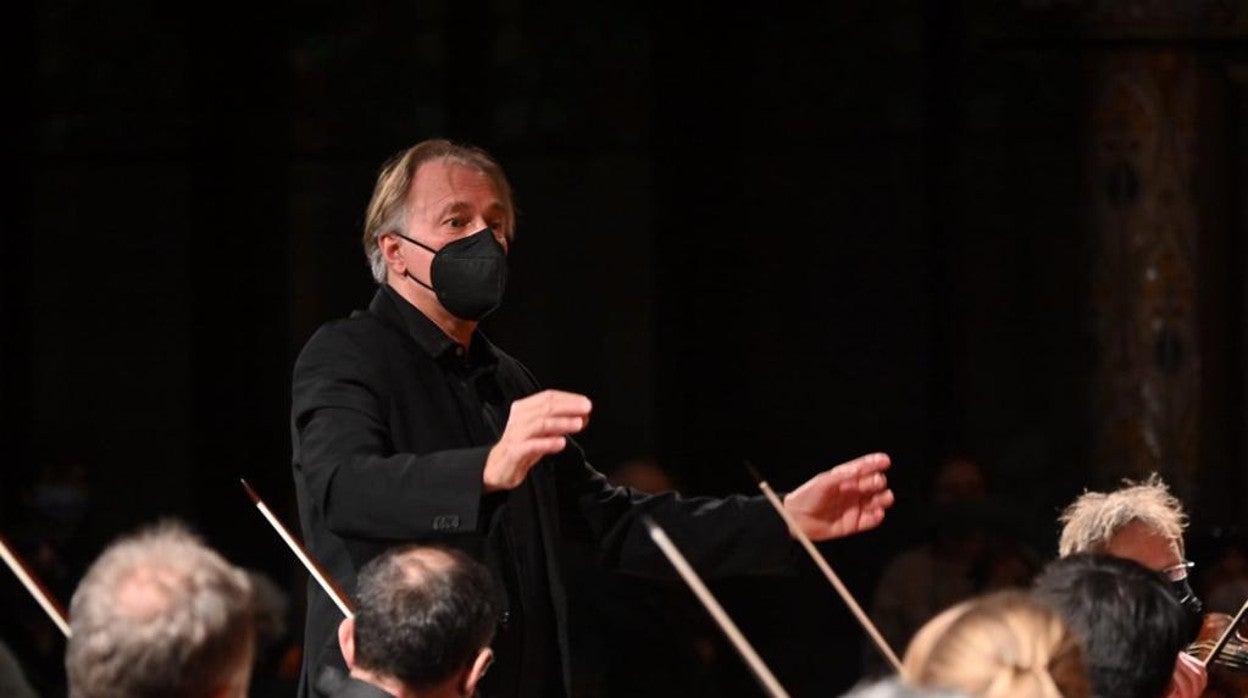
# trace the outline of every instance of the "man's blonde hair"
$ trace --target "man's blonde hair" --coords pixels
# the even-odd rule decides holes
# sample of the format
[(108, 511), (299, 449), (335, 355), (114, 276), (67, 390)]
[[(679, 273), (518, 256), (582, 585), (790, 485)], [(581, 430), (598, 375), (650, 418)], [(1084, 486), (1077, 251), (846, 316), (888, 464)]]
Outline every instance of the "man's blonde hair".
[(1171, 492), (1159, 475), (1153, 473), (1144, 481), (1124, 480), (1122, 488), (1109, 493), (1085, 492), (1066, 508), (1058, 519), (1063, 525), (1059, 545), (1059, 554), (1062, 558), (1075, 553), (1104, 553), (1114, 537), (1130, 523), (1139, 522), (1177, 543), (1180, 554), (1184, 551), (1183, 534), (1187, 524), (1187, 517), (1180, 502)]
[(407, 196), (416, 172), (421, 165), (434, 160), (443, 159), (481, 172), (489, 179), (505, 208), (501, 233), (509, 240), (513, 239), (515, 228), (515, 213), (511, 188), (500, 164), (484, 150), (443, 139), (434, 139), (421, 142), (393, 156), (381, 167), (366, 214), (362, 243), (374, 279), (379, 283), (384, 283), (386, 278), (386, 265), (379, 244), (379, 236), (391, 232), (406, 233), (405, 217)]
[(1078, 640), (1059, 615), (1033, 600), (1028, 593), (1018, 590), (998, 592), (966, 601), (942, 612), (923, 626), (909, 645), (904, 658), (904, 674), (908, 682), (916, 686), (951, 690), (981, 698), (1087, 698), (1091, 693)]

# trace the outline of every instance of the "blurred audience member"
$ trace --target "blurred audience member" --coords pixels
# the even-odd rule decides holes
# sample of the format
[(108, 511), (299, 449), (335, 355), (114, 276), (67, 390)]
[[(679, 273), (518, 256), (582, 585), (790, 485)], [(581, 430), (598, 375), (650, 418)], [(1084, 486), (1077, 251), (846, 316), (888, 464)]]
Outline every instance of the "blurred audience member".
[[(1170, 688), (1176, 662), (1186, 644), (1187, 622), (1183, 610), (1171, 593), (1165, 578), (1132, 560), (1097, 554), (1075, 553), (1051, 562), (1037, 578), (1034, 592), (1037, 599), (1061, 615), (1080, 638), (1084, 648), (1084, 658), (1096, 695), (1101, 698), (1162, 698)], [(1177, 695), (1194, 696), (1201, 692), (1188, 685)]]
[(1202, 572), (1198, 581), (1199, 596), (1206, 602), (1206, 610), (1234, 615), (1248, 598), (1248, 549), (1241, 533), (1235, 528), (1216, 528), (1198, 539), (1193, 547), (1199, 547), (1199, 551), (1193, 550), (1192, 559), (1200, 559)]
[(71, 636), (64, 659), (71, 698), (233, 698), (247, 696), (253, 658), (254, 627), (251, 586), (246, 574), (226, 561), (179, 524), (168, 521), (115, 541), (93, 562), (74, 594), (70, 608)]
[(922, 627), (906, 651), (904, 665), (906, 680), (917, 686), (954, 690), (976, 698), (1084, 698), (1091, 695), (1078, 640), (1075, 635), (1057, 614), (1033, 600), (1026, 591), (1011, 590), (994, 593), (963, 602), (941, 613)]
[(501, 615), (501, 596), (489, 569), (459, 551), (432, 547), (412, 546), (391, 549), (367, 563), (360, 571), (356, 592), (356, 614), (339, 625), (339, 643), (351, 675), (334, 694), (335, 698), (430, 698), (474, 696), (477, 684), (494, 658), (490, 645)]
[[(1020, 540), (1012, 535), (1009, 523), (991, 495), (985, 473), (975, 460), (956, 455), (944, 461), (934, 473), (927, 497), (928, 515), (925, 528), (931, 537), (923, 544), (900, 553), (885, 566), (872, 600), (871, 616), (891, 647), (905, 647), (920, 627), (942, 610), (980, 593), (1002, 589), (1027, 587), (1039, 566), (1038, 557)], [(873, 646), (865, 645), (863, 653), (864, 674), (869, 677), (887, 674), (891, 670)]]

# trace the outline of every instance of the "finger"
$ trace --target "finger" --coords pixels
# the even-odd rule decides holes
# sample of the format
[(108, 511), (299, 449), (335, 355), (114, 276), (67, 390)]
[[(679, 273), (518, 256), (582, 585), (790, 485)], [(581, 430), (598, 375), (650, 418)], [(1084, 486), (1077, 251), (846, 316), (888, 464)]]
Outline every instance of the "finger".
[(584, 428), (586, 420), (580, 417), (561, 417), (549, 416), (539, 420), (532, 430), (530, 436), (534, 437), (557, 436), (576, 433)]
[(521, 451), (530, 456), (540, 457), (560, 452), (566, 447), (567, 441), (565, 437), (561, 436), (551, 436), (526, 439), (522, 446)]
[(588, 397), (579, 394), (556, 391), (549, 391), (543, 406), (543, 410), (547, 415), (562, 416), (574, 416), (587, 417), (592, 410), (592, 403)]
[(890, 466), (890, 459), (885, 453), (870, 453), (839, 465), (826, 473), (838, 482), (850, 481), (884, 471)]
[(886, 490), (876, 494), (872, 498), (870, 506), (878, 509), (882, 512), (893, 505), (895, 501), (895, 496), (892, 490)]
[(880, 525), (884, 519), (884, 513), (883, 509), (871, 508), (863, 510), (859, 517), (857, 531), (865, 531), (873, 529)]
[(882, 491), (887, 488), (887, 477), (881, 472), (876, 472), (857, 477), (857, 478), (846, 483), (841, 487), (844, 489), (855, 489), (861, 493), (869, 493)]

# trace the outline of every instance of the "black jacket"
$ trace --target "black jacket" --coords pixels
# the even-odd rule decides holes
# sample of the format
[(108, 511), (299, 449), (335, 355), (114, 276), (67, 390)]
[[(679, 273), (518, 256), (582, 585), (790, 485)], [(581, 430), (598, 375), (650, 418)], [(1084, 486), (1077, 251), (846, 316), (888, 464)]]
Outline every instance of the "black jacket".
[[(392, 289), (382, 287), (366, 311), (322, 326), (302, 349), (293, 373), (292, 428), (294, 477), (304, 539), (312, 554), (347, 591), (355, 587), (355, 570), (390, 545), (427, 540), (459, 547), (490, 562), (483, 500), (482, 470), (511, 402), (541, 390), (524, 366), (489, 343), (479, 332), (473, 339), (470, 357)], [(564, 452), (540, 462), (501, 507), (525, 512), (505, 523), (514, 570), (500, 571), (508, 599), (513, 606), (536, 593), (554, 618), (541, 619), (553, 632), (565, 691), (579, 698), (600, 668), (579, 663), (575, 638), (569, 637), (578, 601), (578, 570), (590, 565), (646, 576), (672, 578), (675, 573), (648, 536), (637, 515), (645, 513), (662, 525), (700, 573), (707, 577), (789, 570), (793, 550), (783, 523), (763, 498), (685, 499), (673, 493), (649, 496), (612, 486), (588, 464), (572, 441)], [(342, 667), (334, 631), (342, 616), (323, 591), (309, 580), (302, 697), (326, 667)], [(472, 404), (472, 395), (485, 395), (484, 402), (501, 404), (499, 424), (490, 425), (489, 405)], [(515, 579), (544, 579), (547, 589), (518, 588)], [(491, 674), (507, 675), (508, 657), (501, 652)], [(474, 358), (475, 373), (457, 370), (456, 361)], [(506, 695), (526, 696), (525, 686), (508, 686)]]

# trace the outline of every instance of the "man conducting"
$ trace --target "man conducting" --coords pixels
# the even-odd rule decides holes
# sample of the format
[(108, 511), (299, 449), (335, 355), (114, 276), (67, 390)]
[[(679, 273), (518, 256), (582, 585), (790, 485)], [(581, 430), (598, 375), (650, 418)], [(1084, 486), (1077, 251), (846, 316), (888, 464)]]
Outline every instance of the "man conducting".
[[(579, 657), (570, 616), (578, 605), (576, 569), (590, 563), (633, 574), (673, 576), (669, 565), (648, 538), (638, 515), (647, 513), (664, 526), (703, 575), (717, 576), (783, 570), (790, 562), (785, 525), (762, 498), (683, 499), (674, 493), (647, 495), (610, 486), (569, 438), (586, 427), (592, 405), (586, 396), (542, 388), (525, 368), (477, 332), (478, 322), (501, 303), (515, 223), (511, 189), (501, 168), (485, 151), (435, 139), (401, 152), (382, 167), (367, 211), (363, 243), (378, 289), (367, 310), (319, 328), (294, 364), (292, 395), (293, 470), (304, 536), (312, 551), (347, 589), (354, 588), (356, 571), (387, 547), (404, 542), (434, 542), (458, 548), (487, 564), (504, 591), (502, 620), (493, 645), (498, 661), (481, 685), (484, 696), (580, 696), (581, 678), (596, 670)], [(785, 497), (784, 506), (810, 538), (824, 541), (875, 527), (893, 501), (884, 473), (890, 462), (885, 454), (870, 454), (816, 475)], [(326, 596), (310, 585), (301, 695), (318, 695), (344, 671), (334, 631), (341, 617)]]

